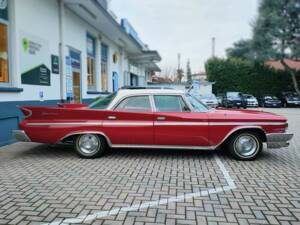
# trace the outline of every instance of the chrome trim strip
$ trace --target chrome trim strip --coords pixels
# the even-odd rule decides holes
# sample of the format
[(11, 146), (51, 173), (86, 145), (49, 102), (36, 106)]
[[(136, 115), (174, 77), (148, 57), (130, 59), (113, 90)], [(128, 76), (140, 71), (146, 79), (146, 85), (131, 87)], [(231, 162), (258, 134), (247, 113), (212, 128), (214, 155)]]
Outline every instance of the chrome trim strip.
[(217, 148), (221, 146), (229, 137), (230, 136), (235, 132), (240, 131), (238, 130), (249, 129), (259, 129), (265, 133), (265, 131), (259, 126), (240, 126), (242, 127), (237, 127), (233, 129), (229, 132), (227, 134), (222, 140), (222, 141), (218, 143), (215, 147)]
[(102, 124), (102, 122), (64, 122), (58, 123), (60, 122), (55, 122), (53, 123), (27, 123), (28, 126), (101, 126)]
[(12, 133), (12, 137), (18, 141), (23, 142), (31, 142), (30, 138), (27, 135), (25, 131), (21, 130), (13, 130)]
[(207, 126), (210, 124), (207, 122), (165, 122), (158, 121), (154, 122), (154, 125), (157, 126)]
[(103, 138), (104, 136), (110, 148), (112, 145), (112, 144), (110, 140), (106, 134), (102, 132), (94, 131), (78, 131), (76, 132), (72, 132), (66, 135), (61, 138), (60, 139), (58, 142), (58, 143), (63, 141), (65, 139), (69, 137), (74, 135), (87, 134), (98, 134), (103, 136)]
[(209, 122), (209, 125), (213, 126), (217, 126), (234, 125), (284, 125), (287, 123), (285, 122), (233, 122), (227, 121), (229, 122)]
[(153, 126), (153, 122), (122, 122), (104, 121), (103, 123), (103, 127), (114, 127), (131, 126)]
[(133, 145), (129, 144), (125, 145), (119, 144), (114, 144), (110, 147), (115, 148), (141, 148), (158, 149), (180, 149), (197, 150), (214, 150), (215, 148), (215, 146), (187, 146), (169, 145)]

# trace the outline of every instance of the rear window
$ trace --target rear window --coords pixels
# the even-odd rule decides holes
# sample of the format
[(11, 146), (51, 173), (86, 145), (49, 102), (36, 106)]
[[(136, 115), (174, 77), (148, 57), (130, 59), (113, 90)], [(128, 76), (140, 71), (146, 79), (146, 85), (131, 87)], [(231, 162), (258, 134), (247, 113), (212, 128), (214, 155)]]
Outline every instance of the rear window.
[(115, 97), (116, 97), (117, 93), (112, 93), (114, 94), (111, 94), (105, 97), (101, 97), (97, 98), (94, 102), (89, 105), (88, 108), (95, 109), (106, 109), (111, 102), (112, 102)]

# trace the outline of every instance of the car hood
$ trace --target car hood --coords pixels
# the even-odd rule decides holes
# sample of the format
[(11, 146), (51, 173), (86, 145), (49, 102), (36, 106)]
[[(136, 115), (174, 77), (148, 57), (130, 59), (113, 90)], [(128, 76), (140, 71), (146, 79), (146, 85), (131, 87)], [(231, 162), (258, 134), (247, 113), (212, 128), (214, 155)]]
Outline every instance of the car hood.
[(273, 122), (271, 121), (282, 122), (286, 122), (287, 120), (285, 117), (272, 113), (262, 111), (254, 110), (238, 110), (218, 109), (212, 109), (214, 110), (210, 110), (209, 115), (209, 117), (208, 115), (210, 121), (223, 121), (221, 120), (227, 121), (229, 120), (237, 122), (245, 122), (262, 121), (266, 121)]

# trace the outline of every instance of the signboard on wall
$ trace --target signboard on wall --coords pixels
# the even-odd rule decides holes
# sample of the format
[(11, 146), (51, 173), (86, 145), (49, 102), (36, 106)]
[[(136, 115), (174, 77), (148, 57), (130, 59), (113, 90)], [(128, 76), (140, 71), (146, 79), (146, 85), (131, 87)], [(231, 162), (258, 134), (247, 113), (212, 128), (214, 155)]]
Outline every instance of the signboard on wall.
[(73, 86), (72, 69), (72, 64), (71, 57), (67, 56), (66, 59), (66, 89), (67, 99), (69, 98), (73, 98)]
[(26, 33), (21, 31), (20, 36), (20, 45), (21, 49), (20, 53), (21, 75), (22, 84), (38, 85), (51, 86), (50, 77), (51, 72), (49, 68), (50, 60), (49, 46), (47, 41), (38, 37)]
[(59, 74), (59, 57), (56, 55), (51, 55), (51, 70), (53, 74)]
[(0, 19), (7, 20), (8, 20), (8, 0), (0, 0)]

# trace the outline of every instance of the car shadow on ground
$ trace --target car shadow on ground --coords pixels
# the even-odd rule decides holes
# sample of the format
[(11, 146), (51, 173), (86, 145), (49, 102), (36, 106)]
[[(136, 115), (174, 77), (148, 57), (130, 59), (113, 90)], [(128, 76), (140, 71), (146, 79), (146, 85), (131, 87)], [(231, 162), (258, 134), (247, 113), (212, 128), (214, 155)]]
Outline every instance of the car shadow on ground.
[[(111, 158), (115, 157), (134, 158), (152, 158), (150, 157), (159, 158), (159, 157), (164, 158), (170, 157), (173, 158), (194, 158), (196, 157), (204, 159), (210, 159), (216, 156), (226, 159), (234, 160), (228, 153), (225, 149), (221, 148), (214, 150), (201, 150), (167, 149), (129, 149), (108, 149), (105, 153), (101, 158), (105, 158), (106, 157)], [(74, 158), (79, 158), (74, 149), (72, 145), (53, 145), (37, 144), (29, 148), (23, 149), (18, 150), (17, 154), (14, 154), (14, 158), (31, 157), (48, 159), (55, 158), (63, 158), (67, 159)], [(265, 149), (256, 160), (259, 161), (271, 160), (276, 160), (278, 157), (272, 157), (272, 152)]]

